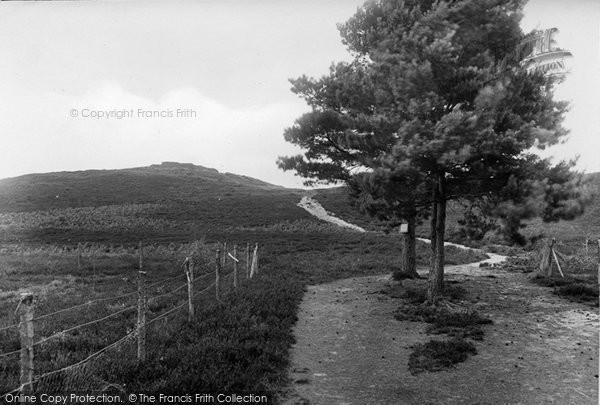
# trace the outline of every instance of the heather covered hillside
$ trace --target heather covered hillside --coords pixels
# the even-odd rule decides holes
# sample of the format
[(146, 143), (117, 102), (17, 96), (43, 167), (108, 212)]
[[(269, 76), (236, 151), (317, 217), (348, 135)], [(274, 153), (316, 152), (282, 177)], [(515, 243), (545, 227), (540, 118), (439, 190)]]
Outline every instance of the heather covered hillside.
[[(534, 237), (542, 235), (546, 237), (553, 237), (569, 245), (580, 244), (587, 237), (592, 239), (600, 238), (598, 231), (600, 227), (600, 173), (591, 173), (585, 175), (589, 189), (592, 195), (592, 199), (586, 207), (584, 214), (569, 221), (563, 220), (545, 223), (538, 219), (527, 221), (523, 233), (528, 237)], [(318, 189), (315, 194), (315, 199), (321, 203), (328, 211), (334, 212), (342, 218), (370, 229), (386, 229), (385, 224), (379, 222), (365, 214), (360, 213), (348, 196), (346, 190), (342, 187)], [(455, 239), (459, 228), (458, 222), (463, 216), (466, 206), (458, 202), (449, 202), (448, 207), (448, 227), (447, 234), (450, 240)], [(417, 234), (422, 237), (429, 237), (429, 225), (426, 221), (417, 228)]]

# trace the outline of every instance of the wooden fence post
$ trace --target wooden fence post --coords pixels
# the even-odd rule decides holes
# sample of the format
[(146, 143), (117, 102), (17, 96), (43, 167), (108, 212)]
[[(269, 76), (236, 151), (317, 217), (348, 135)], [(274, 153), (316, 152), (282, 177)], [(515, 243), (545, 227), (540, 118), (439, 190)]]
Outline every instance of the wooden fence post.
[(77, 260), (78, 270), (81, 271), (82, 265), (81, 249), (81, 245), (82, 244), (78, 243), (77, 248)]
[[(238, 286), (238, 271), (237, 264), (236, 260), (233, 260), (233, 286), (236, 290)], [(234, 243), (233, 250), (233, 255), (237, 260), (237, 247)]]
[(21, 266), (23, 270), (25, 269), (24, 252), (24, 246), (22, 241), (20, 244), (20, 258)]
[(139, 271), (143, 271), (143, 248), (141, 240), (139, 243)]
[(193, 275), (194, 267), (193, 258), (189, 257), (186, 260), (185, 273), (186, 273), (188, 288), (188, 320), (191, 322), (194, 316), (193, 296), (193, 292), (194, 274)]
[(254, 275), (258, 274), (258, 243), (256, 243), (255, 248), (253, 254), (250, 273), (250, 277), (251, 279)]
[(146, 296), (146, 272), (141, 270), (138, 273), (138, 311), (137, 334), (137, 357), (139, 361), (146, 361), (146, 307), (147, 303)]
[(31, 393), (33, 389), (32, 384), (34, 368), (34, 350), (33, 346), (34, 340), (34, 331), (33, 320), (34, 316), (33, 309), (33, 294), (29, 292), (21, 293), (21, 299), (18, 307), (20, 320), (20, 339), (21, 343), (20, 360), (20, 390), (22, 394), (26, 394)]
[(564, 275), (561, 268), (557, 255), (554, 248), (554, 238), (553, 240), (553, 245), (551, 249), (552, 253), (553, 256), (560, 274), (564, 279)]
[(221, 264), (220, 249), (217, 245), (216, 256), (216, 261), (215, 282), (215, 293), (217, 301), (220, 299), (220, 280)]
[(96, 261), (95, 263), (96, 245), (94, 244), (93, 243), (92, 248), (91, 257), (93, 273), (92, 286), (92, 290), (95, 294), (96, 275)]
[(590, 237), (586, 236), (585, 243), (584, 242), (585, 252), (585, 253), (586, 258), (589, 254), (589, 238)]
[(250, 245), (251, 244), (247, 243), (246, 250), (246, 279), (249, 279), (250, 277)]
[(544, 245), (544, 249), (542, 253), (542, 258), (540, 263), (539, 272), (542, 276), (543, 275), (550, 277), (552, 274), (552, 252), (554, 240), (548, 240)]
[(221, 269), (225, 269), (226, 267), (226, 261), (228, 252), (227, 243), (226, 241), (223, 246), (222, 258)]

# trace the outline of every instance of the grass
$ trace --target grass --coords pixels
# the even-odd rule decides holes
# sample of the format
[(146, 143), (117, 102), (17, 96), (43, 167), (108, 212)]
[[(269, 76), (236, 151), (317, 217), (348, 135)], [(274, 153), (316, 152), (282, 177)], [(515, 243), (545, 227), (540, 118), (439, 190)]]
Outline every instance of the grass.
[(207, 302), (192, 322), (181, 321), (175, 330), (161, 333), (155, 340), (150, 358), (144, 364), (131, 360), (117, 363), (103, 362), (98, 369), (101, 378), (120, 381), (135, 392), (145, 392), (175, 394), (190, 392), (201, 387), (204, 392), (246, 392), (274, 394), (274, 388), (283, 385), (286, 377), (284, 371), (288, 363), (287, 351), (294, 338), (289, 332), (296, 320), (295, 309), (302, 297), (302, 288), (297, 280), (290, 280), (282, 274), (271, 273), (262, 275), (244, 284), (242, 288), (228, 295), (223, 303)]
[(573, 283), (573, 284), (562, 286), (557, 289), (557, 295), (569, 297), (575, 301), (593, 303), (597, 308), (599, 305), (599, 290), (597, 285), (590, 286), (589, 284), (579, 283)]
[[(255, 229), (231, 228), (213, 236), (241, 246), (258, 241), (260, 245), (260, 275), (223, 299), (223, 303), (215, 302), (212, 294), (196, 299), (197, 313), (192, 323), (187, 322), (185, 309), (148, 329), (148, 359), (140, 366), (135, 357), (135, 342), (129, 342), (72, 372), (60, 373), (41, 383), (38, 389), (90, 388), (99, 389), (111, 384), (146, 392), (164, 392), (179, 393), (203, 387), (208, 391), (262, 392), (274, 397), (286, 383), (289, 349), (293, 341), (292, 329), (305, 286), (348, 277), (389, 273), (397, 266), (398, 257), (391, 252), (399, 252), (400, 240), (391, 235), (342, 231), (324, 225), (314, 229), (312, 223), (302, 220), (269, 225)], [(22, 256), (20, 244), (4, 244), (0, 258), (0, 327), (14, 323), (13, 313), (19, 293), (25, 286), (36, 295), (36, 315), (45, 314), (93, 299), (135, 291), (138, 254), (135, 243), (89, 242), (82, 247), (82, 268), (77, 267), (76, 242), (63, 245), (44, 243), (40, 238), (36, 244), (24, 244)], [(124, 336), (135, 324), (135, 310), (98, 325), (69, 333), (42, 346), (36, 353), (36, 374), (51, 371), (74, 363)], [(181, 274), (180, 264), (193, 247), (189, 244), (145, 241), (145, 267), (148, 271), (149, 283)], [(135, 303), (134, 295), (131, 300), (121, 300), (66, 313), (36, 323), (36, 338), (46, 337), (65, 328), (98, 318)], [(17, 362), (0, 360), (0, 394), (18, 386)], [(149, 320), (185, 301), (185, 289), (172, 298), (150, 304)], [(19, 344), (17, 333), (0, 333), (0, 352), (18, 350)], [(202, 265), (211, 270), (214, 262), (213, 241), (206, 240)], [(429, 262), (429, 245), (419, 243), (417, 247), (420, 266)], [(165, 288), (152, 290), (151, 295), (158, 295), (178, 286), (178, 281)]]
[(539, 285), (546, 287), (553, 287), (553, 293), (570, 300), (571, 301), (585, 303), (597, 307), (599, 306), (599, 295), (600, 293), (598, 285), (592, 277), (592, 279), (579, 276), (555, 277), (546, 277), (539, 274), (531, 278), (531, 281)]
[(478, 354), (474, 344), (461, 338), (453, 338), (448, 340), (431, 340), (424, 344), (419, 344), (414, 347), (413, 351), (409, 357), (409, 371), (414, 375), (426, 371), (438, 371), (449, 368), (456, 364), (464, 361), (471, 355)]

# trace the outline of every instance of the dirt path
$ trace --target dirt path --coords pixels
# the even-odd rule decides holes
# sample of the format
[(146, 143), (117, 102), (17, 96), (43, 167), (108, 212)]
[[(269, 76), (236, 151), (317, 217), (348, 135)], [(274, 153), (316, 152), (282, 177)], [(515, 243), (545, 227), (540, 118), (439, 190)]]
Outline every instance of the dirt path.
[(287, 404), (525, 404), (598, 404), (598, 331), (599, 319), (597, 311), (587, 306), (571, 303), (551, 294), (550, 290), (530, 283), (525, 274), (508, 272), (492, 267), (480, 268), (476, 265), (447, 266), (447, 280), (459, 282), (469, 293), (470, 305), (493, 319), (494, 325), (486, 326), (484, 341), (475, 343), (479, 354), (447, 371), (411, 375), (407, 367), (411, 345), (429, 340), (423, 323), (397, 321), (392, 317), (399, 301), (380, 292), (394, 281), (385, 276), (345, 279), (328, 284), (309, 287), (301, 306), (295, 333), (297, 342), (292, 351), (292, 367), (290, 371), (293, 385)]
[(353, 224), (347, 222), (328, 213), (320, 203), (308, 196), (304, 196), (301, 200), (297, 205), (304, 209), (312, 215), (320, 219), (342, 227), (352, 229), (359, 232), (366, 232), (365, 229)]

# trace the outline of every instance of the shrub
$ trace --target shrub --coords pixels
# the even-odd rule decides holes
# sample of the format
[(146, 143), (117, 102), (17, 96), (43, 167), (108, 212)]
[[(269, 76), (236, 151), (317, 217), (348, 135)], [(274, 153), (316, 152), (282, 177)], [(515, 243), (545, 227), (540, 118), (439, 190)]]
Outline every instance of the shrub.
[(476, 340), (482, 340), (484, 333), (481, 325), (492, 323), (491, 319), (482, 316), (475, 311), (457, 312), (453, 312), (446, 310), (441, 310), (436, 313), (433, 319), (432, 325), (427, 330), (428, 333), (437, 334), (446, 334), (452, 337), (469, 338)]
[(575, 301), (584, 302), (588, 302), (592, 303), (596, 306), (599, 306), (599, 290), (598, 285), (593, 285), (577, 282), (559, 287), (555, 293), (561, 296), (565, 296)]
[(572, 301), (588, 303), (595, 306), (599, 306), (599, 295), (600, 291), (598, 285), (593, 278), (582, 276), (552, 277), (548, 277), (540, 275), (531, 278), (531, 281), (536, 284), (546, 287), (554, 287), (553, 293), (557, 295), (562, 296)]
[(413, 375), (426, 371), (438, 371), (447, 368), (464, 361), (471, 355), (478, 354), (474, 344), (461, 338), (453, 338), (449, 340), (431, 340), (424, 344), (417, 344), (409, 357), (409, 370)]

